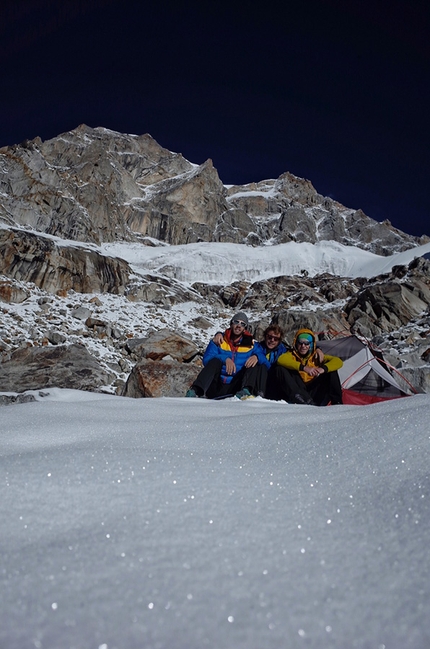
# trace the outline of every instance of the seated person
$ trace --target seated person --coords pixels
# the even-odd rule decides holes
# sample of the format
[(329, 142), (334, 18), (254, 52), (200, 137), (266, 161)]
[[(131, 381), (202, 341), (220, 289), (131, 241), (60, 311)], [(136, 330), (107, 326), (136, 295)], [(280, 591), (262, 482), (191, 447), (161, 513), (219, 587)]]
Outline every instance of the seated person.
[[(273, 370), (275, 369), (277, 360), (280, 355), (286, 352), (288, 348), (286, 344), (282, 342), (283, 332), (279, 325), (275, 324), (268, 326), (264, 332), (262, 341), (256, 344), (256, 350), (259, 350), (264, 357), (264, 361), (259, 363), (256, 367), (256, 371), (254, 385), (254, 395), (277, 400), (277, 383), (276, 383)], [(219, 346), (222, 342), (223, 336), (222, 332), (217, 332), (212, 341)]]
[(343, 361), (337, 357), (323, 354), (322, 350), (316, 349), (316, 336), (310, 329), (300, 329), (296, 334), (293, 345), (293, 349), (278, 357), (276, 369), (276, 378), (281, 398), (290, 403), (297, 403), (322, 406), (330, 404), (342, 404), (342, 394), (340, 382), (337, 370), (342, 367)]
[(212, 339), (203, 356), (203, 368), (187, 392), (186, 397), (201, 397), (214, 398), (230, 395), (245, 399), (255, 393), (255, 385), (257, 376), (256, 365), (265, 361), (265, 357), (261, 349), (256, 347), (256, 344), (248, 330), (248, 317), (240, 311), (230, 320), (230, 326), (222, 336), (222, 340), (218, 346)]
[(280, 355), (288, 351), (289, 347), (283, 342), (283, 331), (278, 324), (272, 324), (267, 327), (264, 332), (262, 341), (256, 344), (260, 346), (265, 357), (265, 362), (258, 366), (257, 391), (258, 395), (271, 399), (278, 400), (282, 398), (279, 394), (275, 373), (277, 361)]

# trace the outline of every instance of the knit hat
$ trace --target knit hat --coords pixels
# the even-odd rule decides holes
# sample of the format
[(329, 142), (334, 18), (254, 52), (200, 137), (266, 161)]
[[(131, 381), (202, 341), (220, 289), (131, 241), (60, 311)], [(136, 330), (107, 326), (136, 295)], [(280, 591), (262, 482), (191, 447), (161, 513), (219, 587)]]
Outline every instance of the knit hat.
[(235, 320), (239, 320), (245, 323), (246, 326), (250, 325), (247, 317), (246, 314), (242, 312), (237, 312), (232, 318), (230, 322), (230, 324)]
[(314, 349), (315, 338), (311, 331), (309, 330), (299, 330), (299, 331), (296, 336), (295, 343), (294, 345), (297, 350), (299, 342), (305, 342), (309, 343), (309, 351), (312, 353)]
[(309, 334), (300, 334), (297, 338), (297, 342), (308, 342), (311, 344), (313, 343), (313, 339), (311, 335)]

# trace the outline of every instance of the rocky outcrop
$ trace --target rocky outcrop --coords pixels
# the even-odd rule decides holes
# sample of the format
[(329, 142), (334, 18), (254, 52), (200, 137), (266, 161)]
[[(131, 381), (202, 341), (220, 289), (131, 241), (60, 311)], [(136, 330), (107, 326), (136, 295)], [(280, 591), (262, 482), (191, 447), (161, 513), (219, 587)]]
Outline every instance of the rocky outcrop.
[(133, 241), (151, 237), (174, 245), (202, 241), (220, 241), (258, 245), (265, 242), (305, 241), (334, 240), (349, 245), (355, 245), (385, 255), (428, 241), (426, 237), (419, 239), (398, 231), (388, 222), (378, 223), (360, 211), (350, 209), (331, 199), (319, 195), (309, 180), (299, 178), (288, 172), (276, 179), (227, 188), (222, 183), (210, 159), (200, 165), (192, 164), (181, 155), (164, 149), (148, 134), (140, 136), (122, 134), (102, 128), (82, 126), (45, 142), (39, 139), (0, 149), (0, 219), (10, 226), (19, 225), (32, 230), (70, 240), (97, 243), (121, 240)]
[(186, 391), (196, 377), (200, 368), (193, 365), (164, 360), (160, 361), (155, 361), (148, 359), (143, 359), (135, 365), (128, 379), (124, 389), (122, 395), (134, 398), (167, 397), (181, 397), (185, 396)]
[(228, 189), (227, 198), (229, 205), (248, 215), (253, 222), (253, 237), (250, 243), (257, 245), (269, 240), (276, 244), (290, 241), (314, 243), (323, 240), (331, 240), (347, 245), (355, 245), (381, 255), (386, 255), (428, 241), (428, 237), (417, 238), (406, 236), (387, 221), (380, 223), (370, 218), (360, 210), (349, 209), (332, 199), (318, 194), (309, 180), (299, 178), (288, 172), (273, 180), (267, 180), (242, 186), (233, 186)]
[[(31, 282), (49, 293), (72, 290), (85, 293), (92, 292), (124, 293), (129, 278), (130, 270), (128, 264), (124, 260), (104, 256), (94, 250), (71, 245), (61, 246), (50, 238), (25, 231), (13, 229), (1, 229), (0, 234), (0, 272), (10, 278), (20, 281)], [(19, 295), (12, 296), (7, 283), (3, 282), (3, 295), (8, 296), (10, 301), (19, 299)]]
[(36, 401), (34, 394), (24, 392), (16, 395), (12, 395), (0, 394), (0, 406), (8, 405), (17, 404), (27, 403)]
[[(277, 312), (274, 317), (270, 318), (271, 323), (275, 322), (281, 326), (285, 333), (285, 339), (291, 343), (298, 329), (304, 327), (312, 329), (316, 334), (321, 336), (334, 335), (341, 333), (345, 335), (349, 334), (350, 328), (342, 311), (335, 309), (317, 309), (312, 311), (304, 309), (288, 309)], [(264, 328), (270, 323), (262, 321), (256, 326), (256, 334), (257, 338), (261, 338)]]
[[(17, 145), (0, 149), (0, 190), (2, 197), (0, 204), (0, 216), (11, 225), (19, 224), (49, 234), (72, 240), (98, 243), (120, 239), (134, 239), (126, 222), (133, 213), (139, 214), (143, 210), (138, 201), (146, 196), (145, 186), (194, 170), (194, 166), (180, 155), (171, 153), (160, 146), (148, 135), (138, 137), (123, 135), (103, 128), (93, 129), (84, 125), (43, 143), (40, 138)], [(147, 202), (143, 200), (146, 209)]]
[(30, 295), (30, 291), (23, 288), (16, 282), (10, 280), (6, 280), (0, 279), (0, 302), (11, 303), (21, 303), (28, 299)]
[(127, 209), (125, 215), (127, 224), (131, 231), (163, 241), (175, 244), (190, 243), (213, 240), (213, 234), (219, 219), (229, 208), (225, 199), (225, 190), (211, 161), (207, 162), (191, 171), (169, 179), (161, 181), (151, 186), (151, 191), (138, 202), (134, 201)]
[(155, 332), (151, 332), (147, 337), (140, 339), (132, 339), (127, 342), (126, 347), (129, 352), (134, 354), (141, 358), (145, 358), (153, 360), (161, 360), (168, 357), (179, 362), (190, 362), (199, 352), (198, 346), (188, 339), (175, 332), (166, 329), (162, 329)]
[(219, 218), (229, 208), (225, 199), (225, 190), (210, 160), (200, 166), (188, 162), (179, 154), (171, 153), (157, 144), (149, 135), (137, 136), (119, 134), (102, 128), (94, 129), (83, 126), (43, 143), (38, 137), (33, 141), (0, 150), (0, 160), (3, 172), (0, 176), (0, 216), (10, 225), (18, 224), (48, 234), (77, 241), (97, 243), (119, 240), (139, 240), (142, 235), (173, 243), (188, 243), (202, 240), (211, 241)]
[(349, 324), (355, 332), (367, 337), (372, 337), (382, 332), (393, 331), (406, 324), (425, 311), (430, 301), (430, 292), (425, 302), (418, 296), (412, 285), (408, 286), (399, 282), (388, 282), (366, 287), (344, 307)]
[(370, 338), (381, 333), (386, 333), (394, 331), (416, 319), (427, 310), (430, 304), (430, 261), (422, 258), (416, 258), (407, 266), (400, 266), (394, 267), (391, 274), (378, 277), (364, 283), (360, 290), (346, 303), (344, 309), (347, 319), (352, 331)]
[(165, 329), (150, 333), (145, 339), (132, 339), (127, 342), (126, 348), (138, 361), (130, 374), (122, 392), (123, 396), (127, 396), (135, 398), (168, 396), (172, 397), (184, 396), (187, 389), (197, 375), (202, 362), (195, 364), (189, 362), (196, 358), (199, 351), (198, 347), (191, 341), (175, 332)]
[(96, 359), (91, 355), (83, 345), (71, 345), (69, 346), (39, 347), (30, 347), (18, 350), (12, 353), (8, 359), (0, 364), (0, 391), (9, 392), (23, 392), (27, 390), (37, 390), (50, 387), (55, 387), (94, 391), (110, 383), (114, 377), (103, 369)]

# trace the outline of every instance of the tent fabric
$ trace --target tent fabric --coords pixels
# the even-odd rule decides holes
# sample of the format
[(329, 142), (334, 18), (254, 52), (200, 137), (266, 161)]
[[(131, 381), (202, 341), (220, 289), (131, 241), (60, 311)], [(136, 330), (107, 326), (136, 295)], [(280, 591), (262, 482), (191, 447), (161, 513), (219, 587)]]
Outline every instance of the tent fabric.
[(388, 397), (374, 396), (367, 394), (362, 393), (347, 389), (342, 389), (343, 403), (345, 405), (369, 405), (380, 402), (394, 399), (401, 398), (404, 396), (410, 396), (408, 395), (400, 395), (393, 397)]
[(325, 353), (335, 355), (341, 358), (345, 364), (338, 372), (342, 387), (344, 403), (362, 405), (395, 398), (410, 396), (409, 392), (401, 388), (394, 376), (384, 367), (382, 355), (378, 353), (379, 359), (367, 344), (354, 335), (350, 335), (329, 340), (320, 341), (318, 345)]

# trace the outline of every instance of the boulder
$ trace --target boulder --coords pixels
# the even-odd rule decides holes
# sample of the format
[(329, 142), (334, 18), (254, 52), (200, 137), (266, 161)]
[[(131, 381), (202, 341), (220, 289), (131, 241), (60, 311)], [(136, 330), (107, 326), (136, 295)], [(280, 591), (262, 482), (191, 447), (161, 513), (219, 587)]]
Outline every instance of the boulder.
[(368, 323), (373, 323), (373, 335), (381, 331), (387, 332), (392, 331), (405, 324), (425, 311), (428, 305), (413, 291), (413, 287), (397, 281), (385, 281), (385, 282), (366, 287), (350, 300), (345, 307), (349, 324), (356, 330), (360, 320), (363, 320), (363, 313), (367, 316)]
[(91, 355), (83, 345), (74, 344), (69, 346), (28, 347), (20, 349), (12, 353), (8, 359), (0, 364), (0, 391), (9, 392), (22, 392), (28, 390), (36, 390), (51, 387), (67, 388), (80, 390), (95, 391), (103, 386), (107, 385), (115, 378), (112, 374), (103, 369), (99, 362)]
[(140, 358), (130, 374), (122, 392), (123, 396), (129, 396), (135, 398), (145, 397), (178, 396), (184, 396), (186, 391), (200, 370), (201, 364), (192, 363), (188, 362), (198, 354), (199, 349), (193, 342), (177, 333), (166, 329), (152, 332), (145, 338), (128, 340), (126, 346), (127, 350), (136, 357)]
[(16, 282), (0, 280), (0, 301), (7, 303), (21, 303), (28, 299), (30, 295), (29, 291), (18, 286)]
[(197, 375), (201, 368), (194, 364), (186, 364), (171, 360), (152, 360), (145, 358), (137, 363), (130, 374), (121, 395), (135, 398), (166, 397), (183, 397)]
[(163, 329), (158, 331), (152, 332), (145, 338), (128, 340), (126, 346), (129, 352), (133, 353), (142, 358), (148, 358), (154, 360), (160, 360), (167, 356), (180, 362), (188, 362), (198, 354), (199, 350), (196, 344), (184, 337), (168, 329)]
[(0, 406), (15, 404), (20, 404), (32, 402), (36, 401), (35, 396), (31, 394), (22, 393), (17, 395), (6, 395), (4, 394), (0, 395)]
[[(349, 333), (349, 327), (343, 313), (332, 309), (316, 309), (315, 311), (303, 310), (289, 310), (280, 310), (273, 319), (281, 326), (284, 331), (284, 337), (287, 342), (292, 343), (296, 332), (300, 328), (309, 328), (317, 334), (323, 335), (328, 332), (332, 334), (343, 332), (345, 335)], [(256, 332), (257, 339), (261, 337), (263, 329), (270, 323), (261, 323)]]

